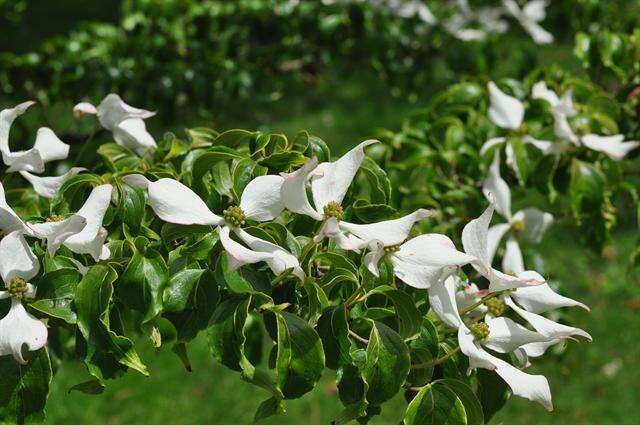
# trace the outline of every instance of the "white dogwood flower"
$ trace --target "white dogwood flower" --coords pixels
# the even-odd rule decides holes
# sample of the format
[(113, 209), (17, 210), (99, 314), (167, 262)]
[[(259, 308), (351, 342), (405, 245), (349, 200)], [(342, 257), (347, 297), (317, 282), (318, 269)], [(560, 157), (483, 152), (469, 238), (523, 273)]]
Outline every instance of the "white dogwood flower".
[[(444, 28), (453, 36), (463, 41), (482, 41), (491, 33), (504, 33), (508, 28), (508, 23), (501, 18), (503, 12), (501, 7), (481, 7), (476, 10), (472, 10), (467, 0), (457, 0), (458, 11), (444, 22)], [(477, 27), (471, 27), (473, 23), (477, 23)]]
[(521, 101), (501, 91), (493, 82), (489, 82), (488, 87), (490, 99), (490, 106), (488, 111), (488, 115), (491, 122), (509, 132), (507, 136), (496, 137), (488, 140), (484, 143), (480, 150), (481, 155), (485, 154), (488, 150), (495, 146), (505, 145), (506, 160), (508, 165), (513, 169), (520, 180), (521, 174), (516, 160), (513, 142), (517, 138), (524, 144), (529, 144), (546, 153), (554, 144), (549, 141), (538, 140), (529, 135), (527, 126), (523, 124), (525, 110), (524, 105)]
[(640, 146), (640, 142), (636, 141), (625, 141), (624, 135), (621, 134), (609, 136), (603, 136), (590, 133), (581, 135), (576, 134), (569, 123), (566, 115), (557, 111), (553, 111), (555, 135), (560, 139), (560, 147), (557, 151), (558, 153), (563, 152), (569, 149), (571, 145), (578, 146), (583, 146), (589, 149), (603, 153), (612, 159), (618, 161), (622, 159), (632, 150)]
[[(200, 197), (188, 187), (173, 179), (165, 178), (152, 182), (141, 175), (129, 175), (122, 178), (126, 183), (147, 190), (149, 205), (157, 216), (164, 221), (177, 224), (190, 225), (206, 225), (221, 226), (218, 230), (221, 242), (228, 254), (230, 268), (234, 269), (242, 265), (265, 261), (276, 275), (288, 268), (294, 268), (293, 273), (302, 279), (304, 275), (296, 257), (279, 246), (253, 236), (241, 229), (247, 220), (264, 221), (274, 220), (284, 209), (284, 204), (281, 200), (280, 196), (283, 177), (273, 175), (259, 176), (249, 182), (242, 193), (239, 205), (227, 208), (221, 217), (212, 212)], [(247, 248), (230, 238), (231, 230), (252, 249)]]
[(525, 30), (533, 39), (536, 44), (546, 44), (551, 43), (554, 39), (553, 35), (540, 26), (540, 22), (544, 20), (546, 16), (546, 4), (545, 0), (530, 0), (524, 7), (520, 8), (515, 0), (503, 0), (503, 4), (505, 8), (522, 26)]
[(35, 142), (33, 148), (23, 151), (11, 152), (9, 145), (9, 133), (14, 120), (36, 102), (29, 101), (20, 104), (13, 108), (0, 111), (0, 149), (4, 164), (8, 166), (7, 172), (25, 171), (37, 173), (43, 173), (45, 163), (56, 160), (66, 159), (69, 152), (69, 146), (61, 141), (50, 128), (42, 127), (38, 129)]
[[(333, 238), (341, 249), (357, 251), (365, 247), (372, 239), (358, 238), (356, 234), (350, 231), (347, 227), (358, 226), (342, 221), (343, 209), (341, 204), (365, 156), (364, 149), (371, 144), (378, 143), (378, 140), (368, 140), (361, 143), (334, 162), (325, 162), (318, 165), (315, 157), (305, 163), (303, 167), (294, 172), (281, 174), (284, 178), (281, 191), (283, 204), (286, 208), (296, 213), (306, 215), (318, 221), (324, 221), (321, 230), (314, 240), (318, 242), (325, 237)], [(314, 207), (310, 204), (307, 194), (307, 183), (310, 179)]]
[(436, 18), (428, 7), (423, 1), (417, 0), (385, 0), (383, 3), (397, 16), (408, 19), (416, 17), (426, 24), (432, 25), (436, 24), (437, 20)]
[(534, 207), (529, 207), (512, 214), (511, 209), (511, 190), (500, 174), (500, 152), (496, 151), (486, 179), (483, 182), (483, 192), (490, 203), (495, 198), (495, 210), (508, 222), (495, 225), (488, 229), (488, 257), (493, 259), (497, 247), (506, 233), (510, 233), (506, 245), (506, 249), (502, 264), (502, 270), (509, 274), (516, 274), (524, 270), (522, 254), (518, 241), (518, 237), (530, 243), (539, 243), (546, 231), (553, 222), (553, 216)]
[(0, 242), (0, 274), (5, 285), (6, 291), (0, 291), (0, 299), (11, 298), (11, 304), (8, 314), (0, 320), (0, 356), (11, 355), (21, 364), (27, 364), (22, 355), (22, 348), (25, 344), (31, 352), (41, 349), (46, 344), (48, 333), (46, 326), (40, 321), (27, 312), (22, 303), (23, 298), (33, 298), (36, 292), (34, 286), (27, 282), (36, 276), (40, 268), (39, 262), (26, 242), (21, 231), (17, 230), (6, 235)]
[(69, 217), (64, 219), (56, 217), (56, 220), (43, 223), (27, 223), (23, 221), (7, 203), (3, 186), (0, 182), (0, 230), (6, 233), (17, 231), (21, 233), (47, 240), (49, 254), (53, 256), (61, 244), (68, 238), (74, 234), (79, 233), (85, 227), (86, 221), (84, 217), (75, 214)]
[(573, 94), (571, 89), (567, 90), (562, 96), (558, 96), (558, 94), (552, 90), (548, 88), (544, 81), (539, 81), (532, 86), (532, 97), (535, 99), (542, 99), (548, 102), (551, 106), (552, 110), (565, 114), (566, 117), (571, 117), (575, 116), (577, 112), (573, 102)]
[(447, 279), (444, 284), (433, 286), (429, 293), (429, 300), (431, 307), (444, 323), (458, 329), (458, 341), (461, 352), (469, 358), (469, 374), (473, 369), (482, 368), (495, 371), (511, 388), (514, 394), (542, 404), (548, 410), (552, 410), (552, 397), (547, 379), (541, 375), (529, 375), (503, 360), (489, 353), (484, 347), (498, 353), (510, 353), (525, 345), (545, 342), (549, 339), (540, 333), (529, 330), (506, 317), (494, 317), (487, 315), (484, 322), (477, 322), (467, 325), (460, 316), (456, 302), (456, 282), (452, 279)]
[(465, 252), (473, 256), (477, 259), (471, 263), (476, 270), (489, 281), (489, 292), (494, 292), (521, 287), (539, 285), (546, 282), (540, 275), (533, 276), (525, 272), (519, 273), (514, 276), (497, 270), (492, 267), (493, 254), (497, 243), (493, 239), (489, 240), (489, 236), (495, 237), (497, 233), (489, 234), (489, 227), (494, 209), (494, 202), (490, 202), (490, 204), (480, 217), (470, 221), (463, 229), (462, 236), (462, 241)]
[(533, 86), (532, 93), (532, 97), (543, 99), (549, 102), (552, 108), (552, 113), (554, 120), (554, 135), (560, 139), (558, 143), (554, 143), (553, 149), (548, 149), (546, 153), (561, 153), (566, 151), (572, 146), (582, 146), (595, 151), (601, 152), (614, 160), (621, 160), (632, 150), (640, 146), (640, 142), (636, 141), (626, 141), (623, 134), (607, 136), (598, 135), (590, 133), (579, 126), (577, 134), (571, 126), (568, 119), (576, 115), (576, 111), (573, 104), (572, 91), (568, 90), (560, 98), (557, 93), (547, 87), (544, 82), (538, 82)]
[(139, 155), (143, 155), (150, 150), (154, 150), (157, 146), (153, 137), (147, 132), (144, 120), (155, 115), (155, 112), (133, 107), (125, 103), (118, 94), (111, 93), (105, 97), (97, 107), (90, 103), (86, 102), (77, 103), (74, 108), (74, 116), (79, 117), (87, 114), (96, 115), (101, 125), (106, 129), (111, 132), (116, 143), (129, 149), (135, 152)]
[[(501, 294), (497, 297), (485, 299), (484, 303), (478, 304), (489, 292), (485, 290), (478, 290), (474, 284), (462, 284), (464, 290), (458, 290), (455, 295), (459, 311), (475, 305), (474, 309), (468, 312), (471, 317), (476, 317), (487, 313), (494, 317), (502, 316), (510, 308), (532, 326), (538, 334), (544, 336), (546, 340), (536, 341), (531, 341), (518, 347), (514, 352), (522, 365), (529, 366), (528, 357), (540, 357), (550, 347), (564, 340), (577, 336), (581, 336), (591, 340), (591, 336), (582, 329), (561, 324), (540, 315), (541, 314), (564, 307), (578, 306), (588, 310), (590, 309), (584, 304), (555, 292), (546, 282), (538, 286), (521, 287)], [(529, 271), (524, 273), (535, 279), (543, 279), (540, 275), (535, 272)], [(456, 287), (462, 286), (457, 281)]]

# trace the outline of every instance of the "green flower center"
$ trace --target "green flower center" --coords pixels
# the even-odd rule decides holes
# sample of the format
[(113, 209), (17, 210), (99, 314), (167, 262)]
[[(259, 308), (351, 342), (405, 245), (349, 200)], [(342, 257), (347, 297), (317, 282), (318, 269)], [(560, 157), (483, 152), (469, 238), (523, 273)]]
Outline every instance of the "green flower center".
[(491, 298), (484, 301), (484, 305), (487, 307), (488, 311), (492, 316), (497, 317), (502, 316), (505, 312), (507, 307), (505, 303), (501, 299), (497, 298)]
[(245, 214), (241, 208), (237, 206), (231, 206), (223, 211), (223, 216), (226, 223), (236, 227), (239, 227), (245, 224), (246, 220)]
[(521, 232), (525, 228), (525, 224), (523, 220), (515, 220), (512, 224), (511, 228), (512, 226), (513, 231), (517, 232)]
[(488, 326), (485, 322), (473, 323), (469, 328), (476, 341), (482, 342), (487, 340), (489, 336), (490, 331)]
[(384, 247), (384, 250), (386, 254), (392, 254), (400, 250), (400, 244), (396, 244), (398, 245), (393, 245)]
[(584, 123), (577, 125), (576, 131), (577, 135), (582, 137), (583, 136), (587, 134), (588, 134), (589, 130), (588, 126)]
[(23, 278), (17, 277), (13, 277), (10, 281), (6, 286), (7, 290), (12, 298), (22, 299), (24, 295), (28, 290), (27, 283)]
[(523, 136), (528, 134), (529, 130), (527, 125), (525, 124), (527, 123), (522, 123), (520, 127), (519, 127), (517, 131), (518, 135)]
[(342, 220), (343, 216), (343, 210), (340, 204), (334, 201), (332, 201), (325, 205), (323, 209), (324, 219), (335, 218), (338, 220)]

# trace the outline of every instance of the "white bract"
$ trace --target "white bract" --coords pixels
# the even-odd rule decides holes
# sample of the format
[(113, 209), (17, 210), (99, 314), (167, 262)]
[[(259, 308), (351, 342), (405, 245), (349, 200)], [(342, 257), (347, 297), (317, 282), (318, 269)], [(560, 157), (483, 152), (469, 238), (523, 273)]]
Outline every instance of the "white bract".
[(46, 326), (40, 321), (27, 312), (22, 304), (22, 299), (35, 297), (35, 288), (28, 281), (36, 276), (40, 268), (39, 262), (26, 242), (21, 231), (17, 230), (6, 235), (0, 242), (0, 274), (7, 290), (0, 292), (0, 299), (11, 298), (11, 305), (8, 314), (0, 320), (0, 356), (11, 355), (21, 364), (27, 364), (22, 355), (22, 348), (25, 344), (31, 352), (41, 349), (46, 344), (48, 332)]
[[(112, 185), (108, 184), (104, 184), (94, 188), (80, 210), (74, 214), (85, 219), (86, 224), (80, 232), (73, 234), (64, 240), (63, 244), (73, 252), (79, 254), (90, 254), (95, 261), (108, 259), (110, 255), (110, 251), (105, 242), (108, 232), (102, 225), (103, 220), (110, 203), (113, 189)], [(44, 223), (40, 225), (33, 225), (35, 232), (45, 232), (44, 228), (48, 223)], [(51, 239), (48, 244), (52, 244)]]
[(490, 240), (489, 236), (495, 237), (494, 234), (489, 235), (489, 227), (494, 209), (494, 203), (490, 201), (490, 204), (480, 217), (471, 221), (463, 228), (462, 237), (462, 242), (466, 253), (476, 258), (471, 264), (477, 271), (489, 281), (488, 292), (494, 292), (521, 287), (540, 285), (546, 282), (540, 275), (533, 276), (525, 272), (519, 273), (514, 276), (497, 270), (492, 267), (493, 254), (497, 244), (494, 240)]
[(125, 103), (117, 94), (111, 93), (105, 97), (97, 107), (90, 103), (86, 102), (77, 103), (74, 108), (74, 116), (79, 117), (87, 114), (96, 115), (101, 125), (106, 129), (111, 132), (116, 143), (129, 149), (135, 152), (139, 155), (143, 155), (149, 151), (154, 150), (157, 146), (153, 137), (147, 132), (144, 120), (155, 115), (155, 112), (133, 107)]
[(511, 209), (511, 190), (500, 174), (500, 152), (496, 151), (487, 177), (483, 183), (483, 192), (490, 202), (495, 199), (495, 210), (508, 222), (495, 225), (488, 229), (488, 258), (493, 259), (497, 247), (505, 234), (510, 233), (506, 245), (506, 250), (503, 258), (502, 269), (506, 274), (517, 274), (524, 271), (523, 259), (517, 236), (531, 243), (539, 243), (547, 229), (552, 225), (553, 215), (534, 207), (529, 207), (512, 214)]
[(394, 272), (396, 276), (408, 285), (418, 288), (425, 289), (442, 280), (462, 266), (476, 260), (472, 257), (456, 250), (455, 246), (449, 238), (441, 234), (423, 234), (402, 243), (407, 238), (412, 225), (415, 221), (429, 216), (430, 212), (426, 210), (419, 210), (402, 218), (368, 225), (351, 225), (351, 230), (356, 232), (358, 237), (369, 241), (370, 252), (365, 255), (363, 262), (373, 275), (379, 276), (378, 261), (387, 254), (394, 267)]
[[(321, 230), (313, 241), (318, 242), (325, 237), (335, 240), (339, 247), (343, 249), (357, 251), (365, 247), (372, 239), (359, 238), (351, 229), (356, 229), (357, 225), (342, 221), (343, 211), (341, 204), (364, 158), (364, 148), (379, 141), (367, 140), (352, 149), (336, 161), (317, 164), (317, 158), (312, 158), (303, 167), (292, 173), (282, 173), (284, 180), (282, 184), (281, 195), (284, 206), (295, 213), (307, 215), (318, 221), (324, 221)], [(307, 196), (307, 184), (310, 180), (314, 207), (312, 207)], [(409, 225), (409, 229), (418, 218), (417, 216)]]
[(486, 141), (481, 148), (480, 153), (483, 154), (493, 147), (504, 144), (507, 164), (513, 169), (520, 180), (521, 174), (517, 162), (513, 142), (517, 138), (524, 144), (529, 144), (544, 152), (548, 151), (554, 144), (549, 141), (538, 140), (527, 134), (527, 129), (523, 122), (525, 112), (523, 103), (514, 97), (508, 95), (502, 91), (493, 82), (489, 82), (488, 87), (490, 99), (490, 106), (488, 112), (489, 119), (496, 125), (510, 132), (508, 136), (495, 137)]
[(537, 44), (546, 44), (551, 43), (554, 39), (553, 35), (539, 25), (546, 17), (546, 4), (545, 0), (530, 0), (524, 7), (520, 8), (515, 0), (503, 0), (503, 4), (505, 8), (522, 26), (530, 35)]
[(26, 171), (20, 171), (20, 173), (26, 180), (30, 182), (35, 192), (39, 195), (46, 198), (54, 198), (60, 188), (67, 180), (81, 172), (86, 170), (86, 168), (80, 167), (73, 167), (65, 173), (59, 176), (52, 176), (42, 177), (34, 175)]
[(66, 159), (69, 152), (69, 146), (61, 141), (50, 128), (42, 127), (38, 129), (35, 142), (33, 148), (23, 151), (11, 152), (9, 145), (9, 133), (14, 120), (36, 102), (29, 101), (20, 104), (13, 108), (0, 111), (0, 150), (4, 164), (8, 166), (7, 172), (26, 171), (36, 173), (40, 173), (44, 172), (45, 163), (56, 160)]
[[(247, 184), (241, 196), (240, 205), (230, 207), (224, 211), (223, 218), (212, 212), (201, 198), (188, 187), (173, 179), (165, 178), (152, 182), (141, 175), (129, 175), (122, 178), (126, 183), (146, 190), (150, 207), (159, 218), (170, 223), (186, 225), (203, 225), (222, 226), (217, 230), (224, 248), (228, 255), (228, 265), (232, 271), (242, 265), (265, 261), (276, 275), (289, 268), (293, 268), (293, 274), (303, 279), (304, 275), (295, 256), (279, 246), (253, 236), (240, 228), (247, 220), (266, 221), (275, 219), (285, 208), (280, 196), (283, 177), (273, 175), (259, 176)], [(247, 248), (230, 238), (231, 230), (252, 249)]]

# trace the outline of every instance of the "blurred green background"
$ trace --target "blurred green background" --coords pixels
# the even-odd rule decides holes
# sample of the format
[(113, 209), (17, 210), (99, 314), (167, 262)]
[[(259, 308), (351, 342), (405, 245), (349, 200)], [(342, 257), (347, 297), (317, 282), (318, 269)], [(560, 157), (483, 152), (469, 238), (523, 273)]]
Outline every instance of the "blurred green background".
[[(581, 67), (572, 54), (574, 31), (605, 22), (622, 29), (632, 25), (637, 2), (612, 1), (608, 12), (624, 6), (617, 15), (589, 14), (593, 1), (553, 1), (548, 22), (559, 41), (548, 47), (535, 47), (514, 23), (512, 33), (488, 46), (474, 45), (475, 56), (469, 56), (469, 47), (445, 38), (428, 45), (409, 48), (398, 45), (398, 52), (388, 53), (391, 38), (363, 36), (371, 28), (357, 22), (358, 13), (348, 9), (346, 23), (339, 20), (342, 15), (330, 11), (323, 19), (304, 20), (306, 15), (297, 16), (300, 27), (275, 14), (272, 32), (252, 34), (267, 9), (293, 2), (275, 1), (226, 2), (243, 6), (244, 16), (224, 7), (225, 2), (131, 1), (30, 0), (0, 0), (0, 103), (3, 108), (28, 98), (36, 98), (46, 106), (19, 123), (18, 132), (31, 129), (45, 121), (68, 142), (81, 144), (89, 130), (73, 120), (70, 107), (84, 97), (96, 102), (110, 90), (119, 90), (132, 105), (159, 110), (158, 117), (148, 121), (155, 136), (196, 124), (224, 129), (238, 127), (278, 131), (291, 135), (303, 128), (319, 136), (339, 152), (376, 133), (379, 128), (398, 130), (407, 116), (445, 84), (482, 71), (494, 78), (507, 75), (516, 77), (534, 64), (558, 63), (579, 73)], [(512, 398), (491, 424), (639, 424), (640, 378), (640, 288), (638, 279), (628, 271), (627, 258), (635, 242), (633, 236), (621, 231), (604, 257), (586, 250), (556, 226), (543, 243), (546, 273), (561, 281), (569, 294), (591, 306), (592, 312), (572, 311), (567, 314), (572, 324), (590, 331), (595, 341), (588, 347), (572, 344), (536, 362), (532, 369), (549, 377), (556, 411), (551, 414), (525, 400)], [(131, 373), (113, 382), (101, 396), (91, 396), (67, 390), (85, 377), (82, 364), (63, 364), (57, 373), (47, 412), (49, 424), (77, 423), (138, 424), (250, 423), (264, 395), (258, 388), (242, 382), (239, 375), (215, 363), (202, 336), (189, 347), (194, 373), (188, 373), (170, 350), (155, 351), (148, 342), (142, 354), (151, 371), (150, 379)], [(269, 424), (327, 424), (341, 409), (330, 370), (312, 395), (287, 403), (288, 415), (264, 421)], [(373, 424), (397, 424), (402, 416), (405, 401), (399, 398), (385, 406)], [(290, 62), (298, 55), (305, 59), (290, 72), (272, 63), (279, 52)], [(206, 31), (227, 30), (225, 44)], [(246, 47), (254, 36), (263, 41), (254, 51)], [(296, 33), (315, 24), (320, 33)], [(183, 64), (200, 64), (194, 70), (183, 68)], [(85, 45), (94, 49), (87, 59)], [(397, 65), (409, 59), (407, 66)]]

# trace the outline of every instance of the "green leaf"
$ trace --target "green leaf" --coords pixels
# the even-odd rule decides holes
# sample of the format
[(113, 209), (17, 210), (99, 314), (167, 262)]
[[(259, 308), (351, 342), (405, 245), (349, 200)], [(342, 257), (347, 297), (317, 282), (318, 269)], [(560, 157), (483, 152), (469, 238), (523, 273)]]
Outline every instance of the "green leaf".
[(446, 386), (454, 392), (462, 402), (464, 406), (467, 418), (467, 425), (484, 425), (484, 417), (482, 407), (476, 395), (471, 388), (463, 381), (452, 379), (442, 379), (436, 382)]
[(402, 387), (409, 372), (410, 364), (409, 350), (400, 335), (386, 325), (374, 321), (366, 351), (366, 361), (361, 370), (363, 379), (368, 384), (367, 400), (370, 404), (378, 405), (392, 398)]
[(61, 319), (70, 324), (76, 324), (76, 314), (72, 307), (76, 287), (82, 277), (76, 269), (66, 268), (62, 268), (43, 275), (38, 282), (37, 289), (36, 300), (30, 303), (29, 306), (34, 309), (49, 316)]
[(254, 133), (246, 130), (240, 129), (232, 129), (226, 131), (222, 133), (217, 137), (213, 141), (213, 145), (218, 146), (237, 147), (241, 142), (253, 136)]
[(606, 179), (604, 175), (595, 165), (575, 159), (571, 161), (570, 176), (570, 185), (569, 192), (575, 216), (579, 218), (581, 211), (581, 205), (584, 200), (600, 200), (604, 197), (604, 193), (606, 186)]
[(185, 130), (189, 137), (194, 148), (208, 145), (212, 144), (214, 140), (218, 137), (219, 133), (212, 129), (204, 127), (198, 127)]
[(415, 335), (419, 332), (422, 321), (422, 316), (416, 307), (412, 298), (406, 293), (398, 289), (386, 285), (382, 285), (375, 288), (366, 294), (367, 298), (377, 294), (381, 294), (389, 298), (394, 305), (396, 312), (396, 316), (398, 323), (398, 333), (405, 339), (409, 338)]
[(220, 297), (219, 288), (212, 271), (207, 270), (194, 284), (185, 307), (181, 312), (168, 312), (163, 315), (175, 326), (178, 334), (177, 338), (179, 342), (187, 342), (195, 338), (200, 331), (206, 329), (209, 325), (212, 316), (218, 304)]
[(189, 225), (182, 225), (170, 223), (164, 223), (161, 230), (161, 235), (162, 239), (165, 244), (170, 245), (172, 242), (186, 238), (192, 235), (202, 234), (207, 233), (211, 231), (211, 226)]
[(347, 312), (343, 306), (326, 309), (320, 318), (317, 326), (318, 332), (322, 340), (326, 359), (326, 366), (334, 370), (351, 363), (350, 347), (351, 349), (351, 342), (348, 336)]
[(259, 406), (254, 416), (253, 423), (256, 423), (262, 420), (275, 415), (281, 415), (285, 413), (284, 404), (283, 406), (282, 399), (274, 396), (262, 402)]
[(244, 157), (237, 150), (223, 146), (216, 146), (207, 150), (195, 159), (192, 170), (193, 181), (197, 182), (201, 181), (205, 174), (206, 174), (212, 169), (214, 165), (221, 161), (226, 161), (234, 159), (240, 159)]
[(322, 310), (329, 306), (329, 301), (323, 289), (316, 283), (314, 279), (304, 279), (303, 288), (307, 296), (308, 306), (308, 311), (306, 316), (310, 323), (315, 324), (322, 313)]
[(167, 162), (182, 155), (183, 155), (189, 151), (191, 147), (189, 144), (175, 137), (174, 136), (171, 140), (169, 149), (165, 156), (162, 160), (163, 162)]
[(322, 342), (315, 330), (306, 322), (293, 314), (286, 312), (276, 313), (278, 334), (277, 357), (276, 367), (278, 376), (278, 385), (285, 398), (297, 398), (312, 390), (324, 370), (325, 360)]
[(144, 320), (148, 321), (159, 314), (162, 310), (162, 293), (168, 281), (168, 272), (167, 267), (163, 258), (159, 253), (151, 249), (147, 249), (145, 253), (138, 253), (134, 255), (124, 271), (117, 286), (120, 297), (127, 306), (144, 314)]
[(503, 407), (509, 398), (510, 394), (510, 390), (507, 384), (493, 371), (482, 369), (477, 369), (478, 390), (478, 394), (484, 414), (484, 420), (489, 422), (493, 415)]
[(363, 199), (358, 199), (353, 203), (352, 207), (354, 215), (361, 221), (364, 223), (371, 223), (389, 219), (393, 217), (396, 213), (396, 209), (389, 205), (385, 204), (373, 204)]
[(248, 315), (248, 309), (250, 302), (249, 296), (242, 298), (235, 298), (224, 300), (216, 309), (213, 315), (210, 328), (208, 330), (208, 338), (210, 350), (214, 358), (222, 364), (233, 370), (242, 371), (241, 364), (244, 358), (244, 344), (246, 340), (244, 333), (244, 328)]
[(178, 272), (170, 277), (167, 287), (165, 288), (163, 297), (164, 311), (175, 311), (173, 312), (181, 311), (185, 308), (189, 300), (193, 288), (197, 283), (205, 270), (197, 269), (187, 269)]
[(114, 143), (109, 143), (101, 145), (96, 152), (101, 156), (106, 167), (112, 172), (139, 169), (143, 160), (134, 153), (125, 147)]
[(65, 200), (69, 203), (71, 208), (78, 207), (79, 209), (86, 199), (84, 193), (86, 189), (98, 186), (104, 183), (100, 176), (89, 173), (82, 173), (68, 179), (59, 189), (52, 203), (52, 208), (55, 208)]
[(21, 365), (11, 356), (0, 356), (0, 422), (4, 424), (31, 424), (42, 423), (45, 418), (45, 406), (52, 377), (52, 370), (47, 350), (43, 348), (35, 352), (29, 352), (25, 357), (27, 365)]
[(338, 253), (327, 251), (315, 253), (310, 262), (310, 266), (306, 273), (311, 274), (311, 266), (314, 262), (320, 266), (329, 264), (331, 269), (339, 268), (344, 269), (351, 273), (354, 277), (354, 279), (357, 283), (358, 269), (355, 264), (344, 255)]
[[(148, 376), (147, 368), (141, 361), (133, 346), (132, 341), (124, 336), (118, 335), (110, 329), (109, 311), (111, 298), (113, 293), (113, 283), (118, 275), (109, 267), (105, 265), (96, 265), (91, 267), (75, 289), (75, 303), (77, 311), (77, 325), (87, 343), (87, 351), (85, 361), (91, 363), (95, 360), (107, 361), (112, 358), (119, 363), (136, 370)], [(96, 376), (97, 370), (90, 367), (90, 371), (100, 380), (102, 376)]]
[(408, 405), (403, 422), (406, 425), (467, 425), (467, 417), (463, 403), (453, 390), (443, 384), (437, 381), (423, 387)]
[(123, 222), (127, 224), (132, 230), (137, 231), (140, 227), (144, 218), (145, 208), (145, 197), (144, 193), (140, 188), (127, 185), (121, 185), (121, 193), (118, 208), (118, 214)]
[(87, 394), (96, 395), (104, 393), (105, 388), (104, 384), (99, 381), (101, 380), (96, 379), (92, 379), (72, 386), (68, 391), (69, 394), (73, 391), (78, 391)]
[(360, 172), (364, 174), (369, 184), (370, 191), (369, 196), (370, 202), (374, 204), (385, 204), (389, 202), (391, 197), (391, 184), (385, 172), (374, 160), (367, 156), (365, 156), (360, 168)]

